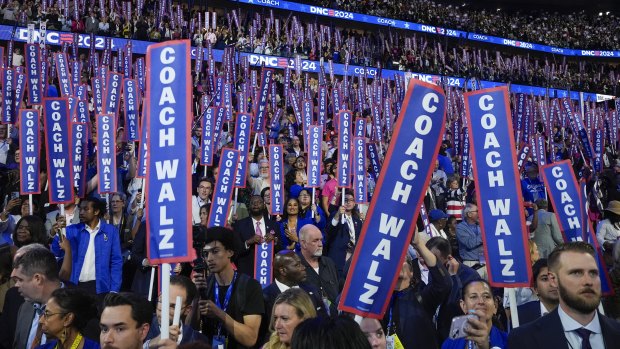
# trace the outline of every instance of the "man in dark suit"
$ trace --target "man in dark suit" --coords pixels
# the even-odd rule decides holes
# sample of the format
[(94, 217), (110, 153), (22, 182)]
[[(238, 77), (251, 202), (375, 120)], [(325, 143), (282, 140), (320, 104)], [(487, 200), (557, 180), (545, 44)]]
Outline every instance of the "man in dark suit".
[(263, 338), (266, 343), (270, 334), (268, 329), (272, 313), (273, 306), (278, 295), (288, 289), (297, 287), (302, 289), (308, 293), (319, 316), (328, 316), (326, 309), (319, 291), (312, 285), (305, 282), (307, 275), (306, 270), (299, 257), (294, 251), (288, 250), (283, 250), (274, 256), (274, 282), (262, 290), (265, 302), (265, 315), (264, 319), (261, 323), (261, 329), (259, 332), (259, 339)]
[(18, 311), (13, 342), (13, 349), (29, 349), (39, 344), (43, 344), (47, 341), (39, 324), (39, 317), (44, 312), (46, 304), (54, 290), (63, 286), (59, 278), (58, 265), (53, 254), (42, 245), (36, 244), (28, 245), (29, 249), (24, 252), (23, 248), (18, 250), (18, 254), (14, 260), (14, 267), (11, 276), (15, 281), (20, 294), (24, 297), (25, 301), (20, 307)]
[(339, 275), (344, 278), (344, 270), (346, 262), (350, 257), (354, 251), (356, 242), (358, 241), (362, 226), (362, 222), (359, 217), (353, 194), (349, 189), (345, 193), (345, 204), (338, 209), (328, 220), (328, 224), (326, 228), (326, 242), (327, 246), (326, 251), (326, 255), (332, 259), (336, 265)]
[(274, 241), (274, 252), (277, 253), (280, 249), (278, 237), (279, 228), (275, 222), (265, 218), (265, 204), (263, 198), (259, 195), (254, 195), (250, 198), (249, 209), (250, 217), (245, 218), (238, 221), (233, 224), (233, 229), (243, 243), (242, 249), (237, 257), (236, 262), (237, 270), (254, 278), (254, 271), (255, 249), (257, 244)]
[(601, 286), (599, 272), (593, 247), (587, 243), (578, 241), (566, 243), (558, 246), (549, 256), (548, 261), (552, 284), (557, 285), (559, 292), (559, 305), (557, 309), (533, 322), (513, 330), (509, 336), (509, 348), (520, 348), (589, 349), (616, 348), (620, 342), (620, 324), (599, 313), (597, 309), (601, 298)]
[(522, 325), (532, 322), (541, 317), (556, 309), (559, 303), (559, 295), (557, 286), (552, 283), (550, 275), (549, 275), (547, 259), (541, 257), (533, 266), (533, 276), (534, 280), (533, 289), (538, 296), (539, 300), (528, 302), (517, 307), (518, 312), (519, 324)]

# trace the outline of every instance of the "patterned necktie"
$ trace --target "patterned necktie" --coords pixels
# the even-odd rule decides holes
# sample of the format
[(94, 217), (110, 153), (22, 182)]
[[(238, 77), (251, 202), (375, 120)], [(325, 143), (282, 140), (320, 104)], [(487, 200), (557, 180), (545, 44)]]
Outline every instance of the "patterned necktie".
[(41, 343), (43, 332), (42, 327), (40, 322), (38, 322), (36, 333), (32, 343), (30, 347), (30, 349), (33, 349), (40, 345)]
[(258, 235), (263, 236), (263, 233), (260, 226), (260, 222), (258, 220), (256, 223), (255, 233)]
[(582, 340), (581, 345), (581, 349), (592, 349), (592, 347), (589, 340), (590, 334), (593, 332), (585, 328), (580, 328), (575, 330), (574, 330), (581, 338)]

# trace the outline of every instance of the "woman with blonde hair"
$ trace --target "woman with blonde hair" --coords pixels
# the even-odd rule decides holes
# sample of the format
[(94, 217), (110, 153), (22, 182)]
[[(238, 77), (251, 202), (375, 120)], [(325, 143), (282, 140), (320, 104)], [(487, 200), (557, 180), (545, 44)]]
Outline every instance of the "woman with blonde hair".
[(273, 316), (270, 320), (270, 330), (272, 333), (268, 341), (263, 347), (263, 349), (285, 349), (290, 348), (292, 336), (295, 329), (299, 323), (306, 319), (316, 317), (317, 313), (309, 296), (303, 289), (297, 288), (291, 288), (278, 295), (275, 301), (272, 312)]

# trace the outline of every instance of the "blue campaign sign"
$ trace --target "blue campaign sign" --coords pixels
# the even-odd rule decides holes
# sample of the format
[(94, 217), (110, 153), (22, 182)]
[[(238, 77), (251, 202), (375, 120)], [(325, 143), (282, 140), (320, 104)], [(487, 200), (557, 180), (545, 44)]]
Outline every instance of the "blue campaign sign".
[(553, 205), (565, 241), (584, 241), (583, 213), (580, 207), (580, 201), (579, 188), (571, 165), (570, 160), (564, 160), (541, 167), (541, 172), (545, 185), (548, 190), (550, 200)]
[(270, 213), (273, 215), (280, 215), (284, 213), (284, 200), (285, 196), (284, 181), (284, 162), (283, 149), (282, 145), (276, 144), (271, 144), (269, 147), (269, 160), (271, 184), (270, 196), (271, 200), (270, 207)]
[(141, 126), (140, 139), (140, 147), (138, 155), (137, 170), (136, 177), (141, 178), (146, 178), (146, 176), (148, 165), (148, 139), (147, 128), (146, 107), (144, 106), (148, 105), (148, 100), (145, 96), (142, 112), (141, 121), (140, 128)]
[(71, 142), (72, 148), (72, 157), (73, 177), (74, 185), (76, 189), (78, 197), (83, 198), (86, 193), (86, 175), (87, 154), (88, 150), (87, 146), (88, 138), (88, 123), (74, 122), (72, 125), (72, 138)]
[(531, 279), (531, 264), (527, 241), (529, 236), (523, 215), (514, 213), (520, 211), (523, 205), (515, 151), (515, 143), (510, 114), (508, 92), (506, 87), (474, 91), (464, 94), (474, 178), (477, 187), (476, 194), (480, 219), (480, 226), (483, 238), (485, 255), (490, 284), (495, 287), (528, 287)]
[(86, 123), (90, 123), (89, 113), (88, 106), (88, 102), (84, 100), (78, 100), (77, 103), (76, 107), (75, 120), (77, 122)]
[(23, 100), (25, 89), (26, 78), (24, 73), (19, 71), (19, 69), (16, 69), (15, 80), (15, 100), (14, 98), (15, 106), (14, 104), (15, 110), (14, 114), (19, 115), (20, 106)]
[(320, 186), (321, 170), (321, 149), (323, 130), (323, 126), (310, 125), (309, 128), (309, 136), (307, 146), (308, 151), (307, 168), (307, 187), (316, 188)]
[(364, 137), (355, 137), (353, 140), (353, 174), (354, 178), (353, 180), (354, 198), (356, 203), (361, 204), (366, 203), (368, 198), (366, 174), (367, 165), (366, 162), (366, 142)]
[(262, 69), (260, 87), (258, 91), (258, 99), (255, 105), (255, 113), (256, 118), (253, 129), (254, 132), (259, 132), (264, 130), (266, 115), (266, 108), (268, 96), (270, 89), (270, 85), (272, 82), (273, 73), (274, 73), (273, 69)]
[(41, 78), (41, 54), (39, 45), (31, 44), (26, 44), (26, 48), (25, 52), (26, 56), (26, 65), (27, 83), (29, 88), (28, 101), (28, 105), (41, 104), (43, 96)]
[(100, 194), (117, 192), (116, 159), (116, 136), (115, 117), (111, 114), (102, 114), (96, 116), (97, 138), (97, 163), (98, 187), (98, 193)]
[(192, 113), (192, 97), (191, 80), (186, 78), (191, 75), (191, 67), (189, 55), (190, 45), (188, 40), (180, 40), (151, 45), (146, 55), (147, 75), (146, 80), (147, 84), (146, 119), (147, 146), (149, 150), (147, 159), (148, 167), (146, 172), (147, 226), (147, 255), (151, 264), (183, 262), (194, 260), (195, 251), (192, 246), (191, 191), (191, 172), (192, 166), (191, 145), (188, 141), (191, 137)]
[(362, 316), (377, 318), (383, 318), (399, 274), (410, 241), (414, 232), (416, 218), (433, 170), (434, 164), (445, 128), (445, 97), (442, 89), (437, 86), (418, 81), (411, 81), (404, 102), (403, 108), (395, 126), (395, 132), (374, 194), (353, 257), (338, 309)]
[(99, 77), (94, 77), (92, 80), (92, 86), (93, 100), (95, 108), (95, 113), (98, 114), (102, 112), (103, 108), (103, 83), (101, 78)]
[(377, 147), (374, 143), (367, 143), (367, 155), (370, 161), (371, 167), (372, 172), (371, 173), (373, 176), (375, 181), (377, 181), (379, 177), (381, 170), (382, 166)]
[(349, 111), (340, 111), (338, 114), (338, 133), (339, 131), (338, 141), (337, 176), (337, 180), (338, 186), (348, 188), (350, 187), (351, 167), (351, 156), (352, 128), (352, 113)]
[(225, 226), (227, 222), (227, 218), (230, 208), (234, 182), (239, 159), (239, 151), (235, 149), (223, 148), (221, 154), (219, 168), (219, 173), (215, 185), (214, 197), (212, 203), (209, 215), (208, 226)]
[(201, 156), (200, 161), (201, 165), (205, 165), (210, 166), (213, 164), (214, 142), (214, 128), (216, 108), (215, 107), (207, 108), (203, 115), (202, 121), (201, 148)]
[(250, 139), (250, 134), (252, 118), (252, 115), (248, 113), (237, 113), (235, 127), (234, 148), (239, 151), (239, 159), (236, 172), (234, 186), (237, 188), (246, 188), (246, 175), (248, 158)]
[(71, 78), (69, 72), (69, 65), (66, 54), (67, 53), (61, 52), (54, 55), (56, 63), (56, 68), (58, 80), (61, 96), (66, 97), (73, 95), (73, 91)]
[(104, 101), (104, 114), (111, 114), (115, 116), (115, 118), (118, 117), (118, 113), (120, 104), (120, 98), (122, 83), (122, 74), (112, 72), (108, 72), (105, 88), (107, 93), (106, 93)]
[(12, 69), (5, 68), (7, 69), (2, 69), (2, 105), (0, 122), (13, 124), (16, 122), (15, 117), (15, 106), (14, 102), (15, 96), (15, 71)]
[(68, 102), (66, 98), (44, 98), (44, 129), (49, 181), (49, 203), (60, 204), (69, 203), (74, 201), (73, 178), (71, 163), (70, 139), (71, 133)]
[(31, 194), (39, 194), (41, 191), (39, 178), (40, 168), (40, 148), (41, 150), (40, 134), (39, 111), (32, 109), (22, 109), (20, 112), (20, 118), (19, 139), (22, 141), (20, 149), (21, 153), (20, 164), (20, 195)]
[(124, 79), (123, 82), (124, 106), (125, 124), (126, 125), (127, 139), (131, 142), (139, 140), (138, 123), (138, 110), (139, 106), (138, 99), (138, 91), (137, 80), (133, 79)]
[(254, 273), (254, 277), (260, 284), (262, 288), (264, 288), (271, 284), (273, 280), (273, 265), (274, 245), (273, 241), (268, 243), (264, 242), (256, 245), (255, 252), (255, 258), (254, 262), (255, 268)]

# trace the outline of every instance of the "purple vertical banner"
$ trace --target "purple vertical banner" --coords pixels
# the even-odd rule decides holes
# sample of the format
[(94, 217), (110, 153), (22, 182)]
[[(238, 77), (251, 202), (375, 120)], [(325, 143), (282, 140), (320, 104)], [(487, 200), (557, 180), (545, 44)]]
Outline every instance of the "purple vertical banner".
[(254, 262), (255, 268), (254, 273), (254, 277), (260, 284), (262, 288), (269, 286), (273, 280), (273, 266), (274, 246), (274, 242), (273, 241), (269, 242), (263, 242), (257, 245), (255, 249), (255, 257)]
[(537, 149), (536, 154), (537, 152), (537, 162), (539, 167), (545, 166), (547, 162), (546, 153), (545, 140), (543, 135), (536, 135), (534, 138), (534, 142)]
[(15, 110), (14, 115), (18, 115), (22, 101), (23, 101), (24, 97), (26, 81), (26, 76), (24, 73), (16, 71), (15, 78), (15, 100), (14, 98), (15, 106)]
[(2, 114), (0, 120), (1, 123), (8, 123), (13, 124), (16, 122), (14, 101), (15, 99), (15, 70), (8, 68), (2, 69)]
[(583, 232), (584, 236), (588, 239), (586, 240), (595, 250), (596, 254), (595, 258), (598, 266), (601, 285), (601, 290), (603, 295), (608, 296), (615, 294), (606, 264), (604, 260), (602, 250), (599, 244), (591, 222), (588, 218), (588, 197), (586, 189), (586, 179), (581, 179), (579, 183), (580, 195), (580, 205), (583, 217), (586, 217), (587, 221), (584, 225)]
[(138, 82), (140, 90), (144, 93), (145, 89), (145, 63), (143, 58), (138, 58), (136, 62), (136, 70)]
[[(302, 102), (302, 114), (304, 143), (304, 146), (308, 144), (309, 131), (309, 127), (313, 124), (313, 109), (314, 109), (313, 105), (312, 100), (304, 99)], [(306, 152), (308, 149), (306, 146)]]
[(39, 45), (35, 44), (26, 44), (26, 69), (28, 88), (28, 104), (30, 105), (41, 104), (43, 95), (42, 91), (41, 76), (41, 55)]
[(358, 117), (355, 124), (355, 128), (354, 137), (365, 137), (367, 132), (366, 131), (366, 119), (361, 117)]
[(119, 114), (120, 101), (120, 97), (122, 84), (122, 75), (118, 73), (114, 73), (110, 71), (107, 76), (107, 82), (105, 86), (106, 90), (106, 93), (104, 101), (104, 114), (112, 114), (116, 120)]
[[(132, 44), (130, 40), (126, 46), (126, 51), (124, 57), (123, 66), (124, 78), (131, 78), (133, 77), (132, 66), (132, 59), (133, 55), (132, 50)], [(130, 8), (130, 6), (127, 7)]]
[(224, 83), (226, 84), (223, 84), (223, 106), (225, 109), (225, 120), (228, 121), (232, 121), (233, 112), (234, 108), (232, 101), (232, 88), (233, 90), (232, 84), (228, 83)]
[(577, 114), (573, 113), (571, 102), (568, 98), (562, 98), (562, 105), (565, 114), (569, 120), (574, 131), (579, 138), (580, 143), (583, 148), (584, 154), (588, 159), (594, 159), (593, 150), (586, 130), (581, 117)]
[(83, 100), (78, 100), (76, 106), (75, 118), (75, 122), (86, 123), (90, 123), (89, 113), (88, 106), (88, 102)]
[(146, 111), (148, 103), (148, 99), (145, 97), (143, 100), (143, 107), (141, 112), (140, 133), (140, 147), (138, 155), (137, 170), (136, 177), (141, 178), (146, 178), (146, 174), (148, 169), (148, 136), (146, 126), (147, 122)]
[(218, 107), (222, 107), (222, 101), (224, 85), (224, 78), (222, 77), (216, 77), (216, 82), (214, 96), (214, 105)]
[(412, 79), (403, 106), (403, 111), (397, 120), (394, 136), (371, 203), (353, 256), (338, 308), (364, 317), (383, 318), (387, 309), (410, 242), (414, 233), (416, 217), (434, 168), (433, 164), (438, 153), (445, 127), (445, 97), (440, 87)]
[(138, 101), (138, 90), (137, 81), (134, 79), (124, 79), (123, 82), (124, 106), (125, 128), (128, 141), (133, 142), (139, 140), (138, 127), (138, 110), (139, 106)]
[(370, 161), (371, 169), (371, 175), (372, 175), (375, 182), (379, 179), (380, 171), (381, 173), (381, 168), (382, 166), (377, 147), (374, 143), (367, 143), (367, 155)]
[(7, 66), (6, 64), (5, 68), (12, 68), (13, 66), (12, 62), (13, 64), (12, 58), (13, 60), (14, 46), (14, 40), (10, 40), (8, 43), (7, 52)]
[(116, 160), (116, 130), (115, 119), (112, 114), (101, 114), (96, 116), (97, 138), (97, 162), (98, 194), (113, 193), (117, 191)]
[(520, 189), (520, 180), (516, 165), (515, 143), (510, 116), (509, 101), (507, 86), (464, 93), (465, 105), (469, 137), (471, 144), (471, 149), (474, 178), (477, 188), (476, 192), (485, 257), (490, 284), (495, 287), (527, 287), (530, 283), (532, 273), (527, 241), (529, 236), (523, 215), (515, 214), (513, 210), (523, 208), (523, 199)]
[(372, 102), (371, 107), (372, 119), (373, 121), (375, 141), (382, 143), (383, 141), (383, 129), (381, 121), (380, 112), (380, 107)]
[(470, 141), (469, 136), (468, 127), (463, 127), (463, 143), (461, 161), (461, 168), (460, 166), (461, 174), (460, 172), (462, 178), (466, 178), (469, 176), (471, 163), (470, 150)]
[(309, 128), (309, 135), (307, 145), (307, 185), (305, 186), (316, 188), (320, 186), (322, 153), (321, 149), (323, 130), (323, 126), (310, 125)]
[(258, 138), (258, 142), (257, 142), (260, 147), (264, 147), (268, 145), (267, 142), (267, 138), (265, 132), (260, 132), (256, 134), (257, 138)]
[(46, 98), (44, 101), (44, 130), (48, 172), (49, 180), (49, 203), (60, 204), (73, 202), (74, 198), (71, 161), (70, 141), (71, 133), (68, 102), (66, 98)]
[(200, 164), (203, 165), (210, 166), (213, 164), (214, 142), (215, 136), (213, 131), (214, 129), (215, 118), (216, 108), (212, 107), (206, 110), (202, 119), (201, 149), (201, 153)]
[(75, 122), (71, 124), (72, 128), (72, 139), (71, 141), (72, 149), (73, 184), (76, 189), (77, 195), (81, 198), (85, 196), (86, 192), (86, 175), (87, 154), (88, 150), (87, 146), (88, 134), (88, 124), (86, 123)]
[(73, 94), (72, 84), (69, 72), (69, 63), (67, 59), (66, 53), (62, 52), (54, 55), (54, 58), (56, 62), (56, 68), (58, 81), (60, 89), (60, 93), (62, 97), (72, 96)]
[(191, 69), (190, 52), (191, 46), (189, 40), (179, 40), (150, 45), (147, 49), (146, 59), (147, 73), (147, 98), (144, 104), (147, 110), (145, 116), (148, 148), (146, 185), (147, 201), (147, 256), (151, 264), (187, 262), (195, 259), (191, 230), (192, 219), (191, 188), (192, 160), (191, 145), (192, 106)]
[(266, 107), (267, 103), (270, 84), (272, 83), (273, 75), (274, 71), (271, 69), (267, 69), (263, 68), (261, 73), (261, 77), (260, 86), (258, 93), (258, 101), (253, 101), (255, 120), (254, 126), (252, 130), (255, 132), (260, 132), (264, 130), (266, 117)]
[(517, 162), (517, 166), (519, 171), (521, 171), (525, 165), (525, 161), (530, 153), (530, 145), (526, 144), (521, 148), (521, 149), (518, 155)]
[(340, 96), (340, 90), (336, 84), (332, 89), (332, 101), (333, 115), (337, 115), (340, 111), (342, 104)]
[(604, 146), (603, 130), (599, 128), (594, 130), (594, 155), (595, 153), (594, 162), (594, 168), (596, 172), (602, 172), (602, 158)]
[(393, 126), (392, 114), (391, 103), (392, 105), (391, 99), (387, 98), (383, 101), (384, 110), (383, 108), (384, 113), (383, 114), (385, 125), (385, 129), (388, 135), (392, 133), (392, 124)]
[(517, 101), (516, 116), (514, 128), (515, 135), (515, 139), (518, 145), (520, 145), (522, 141), (522, 131), (524, 120), (523, 122), (524, 115), (525, 99), (525, 95), (521, 93), (516, 95)]
[(302, 124), (302, 120), (300, 106), (298, 99), (297, 93), (293, 91), (290, 92), (290, 97), (292, 106), (296, 121), (297, 124), (300, 125)]
[(216, 114), (214, 126), (213, 131), (213, 136), (214, 148), (216, 151), (219, 150), (220, 144), (221, 131), (222, 131), (224, 121), (224, 115), (225, 109), (222, 107), (216, 107), (215, 110), (216, 110)]
[(40, 83), (42, 88), (41, 93), (41, 101), (45, 96), (48, 84), (47, 80), (48, 78), (49, 63), (48, 60), (48, 49), (44, 46), (43, 45), (40, 49), (41, 53), (40, 76)]
[(353, 186), (355, 203), (363, 204), (368, 202), (368, 195), (366, 175), (367, 164), (366, 163), (366, 141), (364, 137), (353, 137)]
[(281, 145), (277, 144), (271, 144), (269, 147), (269, 160), (271, 184), (270, 196), (271, 202), (269, 211), (273, 215), (280, 215), (284, 214), (284, 201), (285, 197), (284, 180), (284, 164), (283, 149)]
[(327, 88), (326, 86), (319, 86), (318, 89), (318, 119), (317, 121), (318, 125), (324, 125), (327, 119), (327, 97), (328, 93)]
[(250, 134), (252, 118), (252, 115), (248, 113), (237, 113), (235, 126), (234, 147), (239, 153), (239, 159), (236, 172), (234, 184), (234, 188), (246, 188), (246, 176), (248, 157), (250, 146)]
[[(453, 134), (452, 140), (454, 152), (454, 154), (461, 154), (462, 148), (461, 137), (462, 133), (461, 126), (461, 121), (459, 117), (457, 117), (453, 119), (452, 124), (452, 136)], [(468, 132), (463, 132), (464, 135)]]
[(547, 165), (541, 168), (541, 174), (548, 192), (550, 200), (553, 205), (565, 241), (584, 241), (584, 229), (583, 224), (585, 218), (581, 209), (580, 202), (579, 188), (571, 164), (569, 160), (564, 160)]
[(98, 114), (102, 112), (103, 108), (103, 86), (101, 78), (95, 76), (92, 80), (92, 89), (93, 99), (95, 110), (95, 114)]
[(21, 140), (19, 169), (20, 171), (20, 195), (33, 194), (39, 194), (41, 190), (39, 178), (40, 168), (40, 149), (41, 151), (39, 112), (38, 110), (30, 109), (23, 109), (20, 111), (19, 126), (19, 139)]
[(228, 148), (224, 148), (221, 153), (218, 176), (216, 180), (214, 194), (209, 215), (208, 224), (209, 227), (218, 226), (225, 226), (227, 223), (227, 218), (230, 208), (233, 191), (233, 187), (235, 179), (235, 175), (238, 164), (239, 156), (239, 151)]
[(524, 120), (522, 132), (523, 136), (523, 140), (526, 144), (530, 144), (530, 140), (531, 132), (530, 132), (532, 125), (532, 115), (530, 105), (530, 103), (526, 101)]
[(352, 115), (350, 111), (341, 111), (338, 115), (338, 128), (339, 132), (338, 141), (337, 178), (338, 186), (348, 188), (351, 186), (350, 178), (352, 173), (351, 170), (351, 147), (352, 135), (351, 137), (352, 129)]
[(76, 60), (72, 60), (74, 61), (71, 61), (71, 75), (72, 85), (75, 89), (80, 84), (81, 74), (82, 62)]

